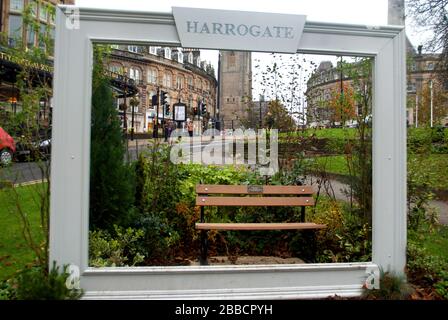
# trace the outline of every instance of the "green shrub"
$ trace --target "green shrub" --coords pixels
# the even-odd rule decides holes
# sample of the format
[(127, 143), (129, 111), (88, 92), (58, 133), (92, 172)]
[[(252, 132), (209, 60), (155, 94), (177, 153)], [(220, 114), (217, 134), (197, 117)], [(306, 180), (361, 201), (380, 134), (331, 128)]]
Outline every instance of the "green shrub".
[[(68, 289), (66, 283), (69, 274), (65, 272), (60, 272), (58, 266), (57, 268), (54, 262), (52, 270), (47, 274), (46, 269), (38, 266), (31, 267), (24, 270), (13, 280), (12, 290), (12, 294), (15, 299), (22, 300), (68, 300), (79, 299), (83, 294), (82, 290), (72, 289)], [(64, 270), (66, 270), (66, 266), (64, 266)]]
[(125, 229), (114, 224), (114, 235), (112, 236), (108, 231), (102, 230), (89, 231), (89, 264), (94, 267), (123, 266), (134, 266), (144, 261), (144, 255), (141, 253), (142, 251), (140, 242), (144, 235), (143, 230), (137, 230), (130, 228)]
[(431, 148), (431, 144), (432, 140), (431, 135), (431, 131), (425, 128), (413, 128), (408, 130), (408, 149), (413, 153), (426, 153), (430, 152)]
[(433, 186), (438, 175), (436, 172), (421, 170), (421, 162), (419, 158), (414, 157), (410, 157), (408, 161), (407, 182), (407, 195), (408, 227), (412, 230), (417, 230), (423, 222), (428, 221), (428, 218), (432, 216), (428, 214), (430, 208), (429, 205), (430, 201), (434, 198), (434, 194), (431, 190), (431, 186)]
[(439, 273), (440, 278), (441, 278), (434, 286), (435, 289), (438, 294), (444, 299), (448, 300), (448, 272), (444, 271), (443, 271)]
[(372, 248), (371, 237), (371, 227), (369, 223), (364, 221), (359, 215), (348, 207), (336, 201), (326, 198), (320, 197), (316, 211), (312, 218), (314, 222), (327, 225), (327, 227), (317, 233), (317, 261), (322, 263), (329, 262), (341, 262), (370, 261)]
[(14, 289), (11, 285), (11, 280), (6, 280), (8, 281), (0, 281), (0, 300), (10, 300), (14, 299)]
[(448, 129), (438, 126), (431, 128), (410, 128), (408, 131), (408, 150), (413, 153), (423, 154), (427, 153), (431, 153), (444, 154), (448, 153)]

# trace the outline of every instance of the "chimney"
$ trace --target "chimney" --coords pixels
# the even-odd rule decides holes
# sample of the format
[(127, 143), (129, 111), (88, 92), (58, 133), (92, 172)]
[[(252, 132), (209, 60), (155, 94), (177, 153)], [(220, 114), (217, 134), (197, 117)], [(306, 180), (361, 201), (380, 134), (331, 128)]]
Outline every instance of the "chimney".
[(405, 23), (404, 1), (405, 0), (388, 0), (388, 24), (391, 25), (404, 25)]

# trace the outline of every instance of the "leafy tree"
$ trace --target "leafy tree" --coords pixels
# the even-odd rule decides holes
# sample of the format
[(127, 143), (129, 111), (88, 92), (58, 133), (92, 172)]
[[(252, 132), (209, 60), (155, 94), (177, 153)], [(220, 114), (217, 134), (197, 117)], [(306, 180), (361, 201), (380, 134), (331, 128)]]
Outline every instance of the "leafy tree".
[(118, 114), (113, 101), (112, 91), (103, 71), (104, 48), (97, 46), (95, 52), (95, 61), (93, 75), (91, 141), (90, 191), (90, 218), (91, 228), (112, 228), (113, 224), (124, 225), (130, 222), (130, 215), (134, 201), (133, 170), (124, 162), (125, 156), (125, 147)]
[[(441, 84), (437, 81), (433, 81), (433, 95), (432, 99), (433, 107), (433, 118), (434, 124), (441, 124), (441, 121), (448, 117), (448, 93), (443, 89)], [(429, 126), (430, 122), (431, 94), (429, 86), (425, 84), (421, 93), (421, 97), (420, 102), (418, 108), (418, 119), (419, 125), (425, 125)]]
[(343, 82), (343, 92), (340, 91), (340, 86), (336, 84), (332, 89), (331, 94), (331, 98), (329, 102), (329, 106), (331, 111), (332, 117), (332, 122), (338, 122), (344, 125), (347, 120), (355, 119), (356, 115), (356, 108), (355, 93), (353, 87), (349, 83)]
[[(8, 176), (12, 183), (4, 190), (8, 200), (4, 205), (21, 220), (22, 235), (27, 245), (34, 253), (36, 266), (47, 276), (49, 271), (48, 267), (49, 253), (49, 218), (50, 212), (49, 208), (50, 190), (50, 160), (39, 152), (39, 139), (51, 139), (51, 114), (47, 113), (47, 118), (42, 115), (43, 111), (40, 102), (44, 100), (48, 105), (52, 95), (51, 78), (47, 71), (51, 69), (48, 65), (50, 54), (52, 50), (52, 42), (49, 31), (50, 26), (45, 26), (45, 30), (40, 30), (40, 23), (32, 13), (30, 3), (24, 7), (23, 16), (23, 29), (28, 30), (39, 30), (39, 46), (28, 47), (20, 35), (8, 43), (5, 34), (1, 35), (0, 44), (4, 49), (5, 53), (11, 56), (19, 64), (16, 76), (9, 80), (15, 82), (13, 86), (17, 91), (13, 93), (16, 100), (16, 106), (13, 111), (9, 112), (9, 106), (0, 104), (3, 114), (0, 120), (0, 126), (4, 128), (15, 138), (15, 142), (30, 150), (30, 157), (38, 170), (40, 183), (33, 190), (33, 198), (37, 204), (40, 226), (37, 232), (33, 232), (29, 218), (31, 214), (23, 204), (22, 197), (15, 182), (22, 177), (22, 171), (10, 172), (10, 168), (0, 168), (0, 176)], [(49, 8), (49, 14), (54, 17), (54, 10)], [(4, 75), (0, 72), (2, 81)]]
[(268, 128), (272, 128), (277, 129), (281, 132), (293, 131), (296, 127), (295, 123), (293, 119), (286, 109), (279, 100), (274, 100), (269, 102), (268, 107), (268, 111), (265, 117), (264, 122), (267, 124)]
[(345, 147), (347, 164), (351, 178), (349, 184), (354, 197), (358, 202), (360, 214), (364, 216), (367, 221), (371, 221), (372, 203), (372, 137), (371, 122), (370, 118), (372, 113), (372, 59), (368, 58), (356, 59), (354, 63), (344, 63), (342, 67), (346, 70), (347, 77), (352, 80), (351, 85), (353, 89), (353, 101), (358, 108), (356, 118), (358, 125), (356, 129), (356, 139), (349, 141)]

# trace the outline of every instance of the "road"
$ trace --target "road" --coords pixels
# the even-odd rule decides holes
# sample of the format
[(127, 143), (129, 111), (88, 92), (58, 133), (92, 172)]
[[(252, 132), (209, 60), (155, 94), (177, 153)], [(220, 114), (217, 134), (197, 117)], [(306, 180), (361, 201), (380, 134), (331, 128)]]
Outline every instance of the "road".
[[(0, 168), (0, 180), (7, 180), (17, 184), (22, 183), (27, 183), (35, 181), (40, 181), (42, 178), (42, 173), (41, 169), (46, 163), (26, 162), (16, 163), (7, 168)], [(437, 200), (430, 201), (430, 206), (436, 208), (439, 214), (439, 221), (441, 224), (448, 225), (448, 202)], [(343, 193), (342, 189), (347, 189), (346, 185), (336, 180), (331, 180), (331, 184), (336, 198), (342, 200), (347, 200), (347, 196)], [(129, 157), (131, 161), (136, 160), (138, 156), (138, 154), (147, 149), (147, 144), (141, 143), (140, 145), (136, 145), (130, 142), (129, 147)], [(218, 143), (205, 141), (200, 145), (193, 146), (193, 153), (200, 152), (204, 147), (210, 143), (212, 145)], [(307, 181), (309, 184), (311, 181)], [(323, 189), (322, 192), (326, 192)]]
[(0, 168), (0, 181), (5, 180), (10, 181), (16, 184), (26, 183), (36, 181), (41, 181), (42, 177), (42, 168), (44, 168), (49, 164), (44, 162), (36, 163), (38, 162), (17, 162), (19, 163), (14, 163), (10, 166), (6, 168)]
[[(0, 168), (0, 181), (5, 180), (13, 182), (14, 184), (18, 184), (27, 183), (35, 181), (41, 181), (42, 177), (42, 172), (41, 168), (45, 167), (49, 163), (37, 162), (14, 162), (12, 165), (6, 168)], [(140, 142), (137, 146), (134, 141), (129, 141), (128, 154), (129, 152), (129, 160), (134, 161), (138, 158), (138, 154), (148, 149), (148, 142), (144, 143)], [(199, 145), (193, 146), (193, 153), (199, 152), (210, 142), (206, 141)], [(127, 157), (126, 155), (125, 160), (126, 162)]]

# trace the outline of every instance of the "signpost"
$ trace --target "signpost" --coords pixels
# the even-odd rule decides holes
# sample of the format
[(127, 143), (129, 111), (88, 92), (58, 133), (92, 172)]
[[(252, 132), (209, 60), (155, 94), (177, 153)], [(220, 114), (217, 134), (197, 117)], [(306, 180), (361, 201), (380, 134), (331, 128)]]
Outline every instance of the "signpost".
[(174, 116), (173, 120), (179, 122), (185, 122), (186, 120), (186, 105), (183, 103), (177, 103), (175, 104), (174, 105)]

